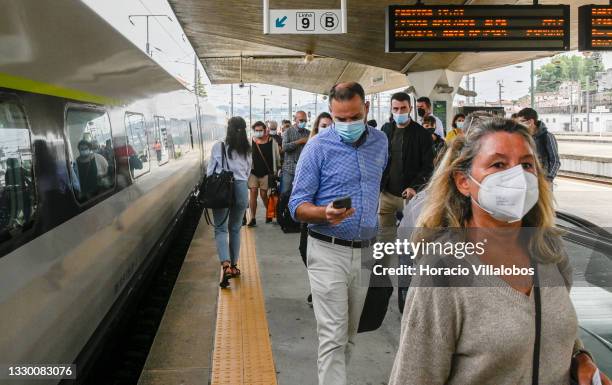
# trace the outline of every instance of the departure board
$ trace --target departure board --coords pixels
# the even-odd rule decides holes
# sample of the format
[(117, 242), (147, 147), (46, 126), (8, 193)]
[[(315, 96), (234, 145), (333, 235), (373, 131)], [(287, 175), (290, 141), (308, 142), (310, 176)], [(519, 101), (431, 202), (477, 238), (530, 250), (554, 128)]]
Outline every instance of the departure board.
[(612, 6), (608, 5), (587, 5), (579, 7), (579, 37), (578, 41), (580, 50), (612, 50)]
[(494, 51), (544, 51), (549, 50), (558, 51), (569, 50), (569, 5), (477, 5), (463, 6), (441, 5), (392, 5), (387, 8), (386, 27), (386, 52), (471, 52)]

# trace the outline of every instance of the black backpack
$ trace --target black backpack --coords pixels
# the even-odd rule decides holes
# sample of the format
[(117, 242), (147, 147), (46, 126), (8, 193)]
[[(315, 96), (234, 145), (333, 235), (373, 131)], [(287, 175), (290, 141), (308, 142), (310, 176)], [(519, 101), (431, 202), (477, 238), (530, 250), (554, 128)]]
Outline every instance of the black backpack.
[(300, 233), (300, 223), (293, 220), (291, 216), (290, 211), (288, 207), (288, 203), (291, 195), (291, 191), (281, 194), (278, 201), (277, 210), (277, 223), (281, 226), (281, 230), (285, 233)]
[(234, 179), (233, 172), (229, 170), (227, 163), (224, 142), (221, 143), (222, 149), (222, 169), (220, 173), (216, 173), (216, 165), (211, 175), (206, 178), (203, 184), (203, 188), (200, 194), (200, 201), (203, 207), (207, 209), (214, 209), (229, 208), (233, 206), (234, 202)]

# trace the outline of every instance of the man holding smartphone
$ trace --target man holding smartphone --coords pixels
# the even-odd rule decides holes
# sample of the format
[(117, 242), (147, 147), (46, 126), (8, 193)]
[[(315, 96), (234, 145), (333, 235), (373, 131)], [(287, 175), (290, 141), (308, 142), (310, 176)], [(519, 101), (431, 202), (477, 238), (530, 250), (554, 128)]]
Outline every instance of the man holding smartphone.
[(330, 110), (334, 121), (333, 127), (312, 138), (305, 147), (297, 164), (294, 185), (289, 204), (291, 215), (298, 221), (308, 223), (307, 265), (319, 340), (318, 359), (318, 373), (319, 385), (343, 385), (347, 384), (346, 367), (357, 330), (368, 287), (368, 282), (361, 282), (361, 249), (369, 247), (375, 240), (377, 229), (377, 209), (381, 178), (387, 162), (387, 139), (384, 133), (366, 125), (369, 103), (365, 101), (365, 92), (357, 82), (335, 84), (329, 95)]

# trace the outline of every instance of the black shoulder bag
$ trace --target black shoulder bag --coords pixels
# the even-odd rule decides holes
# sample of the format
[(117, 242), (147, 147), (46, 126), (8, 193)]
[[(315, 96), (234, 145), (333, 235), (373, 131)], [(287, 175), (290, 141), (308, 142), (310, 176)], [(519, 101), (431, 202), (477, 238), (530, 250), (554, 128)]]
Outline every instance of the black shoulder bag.
[[(229, 168), (226, 157), (225, 143), (221, 142), (222, 159), (221, 166), (222, 168), (220, 173), (216, 172), (217, 165), (216, 164), (212, 174), (206, 178), (206, 179), (202, 193), (201, 201), (204, 208), (216, 209), (229, 208), (233, 206), (234, 202), (234, 179), (233, 172), (229, 170)], [(210, 223), (209, 218), (206, 219)], [(227, 219), (227, 215), (225, 219), (223, 222)]]

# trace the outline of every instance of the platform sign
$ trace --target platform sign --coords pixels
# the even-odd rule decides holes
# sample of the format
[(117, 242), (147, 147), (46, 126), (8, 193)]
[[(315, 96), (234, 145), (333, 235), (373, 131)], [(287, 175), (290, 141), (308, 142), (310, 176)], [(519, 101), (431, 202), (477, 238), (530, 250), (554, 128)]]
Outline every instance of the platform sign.
[(342, 13), (340, 9), (316, 9), (306, 10), (290, 9), (284, 10), (274, 9), (269, 11), (269, 33), (274, 34), (338, 34), (342, 33), (341, 19)]
[(612, 6), (608, 5), (587, 5), (579, 7), (579, 22), (578, 26), (579, 32), (579, 36), (578, 40), (579, 50), (593, 51), (594, 50), (612, 50)]
[(569, 28), (570, 8), (566, 5), (476, 5), (463, 6), (443, 5), (393, 5), (387, 7), (386, 24), (386, 52), (473, 52), (496, 51), (560, 51), (569, 50)]

